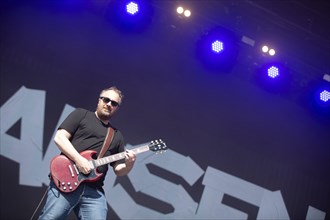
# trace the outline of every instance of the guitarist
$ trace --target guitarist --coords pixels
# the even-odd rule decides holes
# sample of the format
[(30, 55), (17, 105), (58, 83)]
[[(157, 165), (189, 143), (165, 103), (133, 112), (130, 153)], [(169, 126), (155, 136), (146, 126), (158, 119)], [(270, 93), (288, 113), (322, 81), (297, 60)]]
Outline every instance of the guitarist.
[[(115, 87), (111, 87), (101, 91), (96, 111), (94, 112), (79, 108), (73, 111), (62, 123), (55, 134), (54, 141), (62, 153), (74, 162), (79, 171), (84, 174), (89, 174), (91, 170), (88, 160), (78, 153), (87, 150), (94, 150), (100, 153), (109, 126), (112, 126), (109, 121), (122, 103), (123, 95), (121, 91)], [(47, 194), (47, 199), (39, 218), (44, 220), (55, 219), (66, 219), (69, 214), (73, 211), (79, 219), (107, 219), (107, 203), (104, 192), (102, 188), (105, 175), (108, 169), (108, 165), (103, 165), (97, 169), (104, 174), (99, 180), (92, 182), (82, 182), (76, 190), (66, 193), (59, 191), (55, 185), (54, 181), (51, 180)], [(122, 176), (128, 174), (133, 167), (136, 157), (133, 151), (127, 150), (125, 153), (125, 159), (110, 163), (116, 176)], [(124, 140), (120, 131), (114, 128), (114, 132), (113, 139), (107, 151), (104, 156), (107, 156), (125, 151), (124, 146)]]

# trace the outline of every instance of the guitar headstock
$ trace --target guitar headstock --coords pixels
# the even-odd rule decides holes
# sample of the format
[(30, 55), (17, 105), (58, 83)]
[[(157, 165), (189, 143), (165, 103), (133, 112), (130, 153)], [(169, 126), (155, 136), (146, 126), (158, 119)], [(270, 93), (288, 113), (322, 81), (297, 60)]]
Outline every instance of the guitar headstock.
[(149, 145), (148, 145), (150, 150), (154, 152), (161, 153), (166, 151), (167, 149), (167, 147), (165, 143), (160, 139), (158, 140), (151, 141)]

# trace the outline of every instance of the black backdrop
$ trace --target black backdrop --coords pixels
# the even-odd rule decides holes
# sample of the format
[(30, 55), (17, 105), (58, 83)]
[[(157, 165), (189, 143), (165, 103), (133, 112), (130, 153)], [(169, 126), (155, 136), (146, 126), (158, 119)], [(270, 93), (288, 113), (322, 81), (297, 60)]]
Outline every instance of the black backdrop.
[[(330, 192), (329, 172), (330, 162), (329, 119), (318, 115), (302, 104), (285, 96), (266, 91), (255, 83), (252, 78), (241, 76), (252, 74), (250, 69), (238, 63), (230, 73), (221, 73), (206, 70), (196, 58), (194, 54), (194, 45), (202, 29), (188, 21), (187, 25), (176, 22), (176, 27), (164, 8), (172, 6), (171, 1), (160, 2), (154, 13), (154, 19), (147, 29), (140, 33), (125, 33), (120, 31), (104, 18), (104, 3), (100, 1), (81, 5), (74, 1), (69, 4), (50, 4), (33, 2), (2, 3), (0, 44), (1, 62), (1, 107), (3, 111), (8, 101), (23, 86), (29, 90), (45, 91), (45, 100), (42, 148), (45, 154), (65, 104), (95, 110), (98, 95), (101, 89), (115, 85), (125, 93), (124, 103), (112, 122), (124, 133), (126, 144), (138, 145), (154, 139), (162, 138), (171, 150), (189, 157), (205, 171), (211, 167), (271, 191), (280, 190), (289, 216), (294, 219), (305, 219), (309, 205), (329, 215), (330, 211), (329, 204)], [(19, 176), (20, 170), (19, 163), (5, 156), (12, 146), (4, 146), (3, 135), (20, 137), (22, 133), (19, 123), (6, 130), (1, 129), (1, 217), (5, 219), (25, 219), (31, 216), (42, 196), (46, 186), (27, 186), (20, 183)], [(192, 186), (184, 182), (179, 174), (170, 173), (154, 168), (153, 172), (162, 174), (164, 178), (183, 186), (197, 204), (202, 198), (204, 186), (202, 176)], [(150, 205), (131, 188), (128, 178), (119, 178), (116, 184), (121, 184), (137, 202), (146, 206)], [(247, 203), (241, 204), (232, 198), (231, 205), (246, 212), (251, 219), (257, 216), (258, 208)], [(249, 47), (242, 45), (239, 59), (246, 61)], [(110, 207), (110, 217), (119, 218), (114, 207)], [(32, 160), (36, 157), (32, 152), (23, 156)], [(7, 117), (1, 113), (1, 122), (3, 128)], [(30, 170), (29, 175), (38, 176), (38, 170)], [(28, 102), (34, 97), (25, 96), (24, 102)], [(22, 112), (27, 111), (22, 104), (18, 106)], [(213, 25), (206, 22), (204, 28)], [(175, 163), (171, 159), (167, 163)], [(166, 153), (161, 157), (166, 158)]]

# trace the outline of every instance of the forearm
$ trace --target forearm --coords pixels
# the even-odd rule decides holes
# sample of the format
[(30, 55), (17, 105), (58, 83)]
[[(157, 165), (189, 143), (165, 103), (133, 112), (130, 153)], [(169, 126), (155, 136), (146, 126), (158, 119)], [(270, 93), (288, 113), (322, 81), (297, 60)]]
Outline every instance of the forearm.
[(125, 163), (119, 163), (121, 164), (117, 164), (114, 168), (114, 171), (117, 176), (122, 176), (126, 175), (132, 170), (133, 166), (133, 164), (131, 165), (129, 165)]
[(134, 165), (136, 158), (136, 157), (135, 153), (131, 150), (126, 150), (125, 155), (125, 163), (120, 163), (115, 165), (114, 167), (114, 171), (117, 176), (123, 176), (128, 174), (132, 169)]
[(56, 139), (55, 137), (54, 141), (57, 146), (62, 153), (63, 153), (72, 160), (75, 161), (75, 160), (78, 156), (77, 155), (78, 153), (74, 148), (70, 142), (62, 139)]

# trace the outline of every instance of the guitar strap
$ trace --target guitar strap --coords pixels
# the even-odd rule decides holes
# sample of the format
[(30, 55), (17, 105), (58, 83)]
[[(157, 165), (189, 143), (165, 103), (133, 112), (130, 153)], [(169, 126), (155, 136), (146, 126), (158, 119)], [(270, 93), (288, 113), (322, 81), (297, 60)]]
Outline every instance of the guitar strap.
[(105, 153), (108, 149), (109, 148), (114, 136), (114, 129), (111, 127), (109, 127), (107, 133), (107, 134), (104, 141), (102, 148), (98, 156), (98, 159), (103, 157)]

